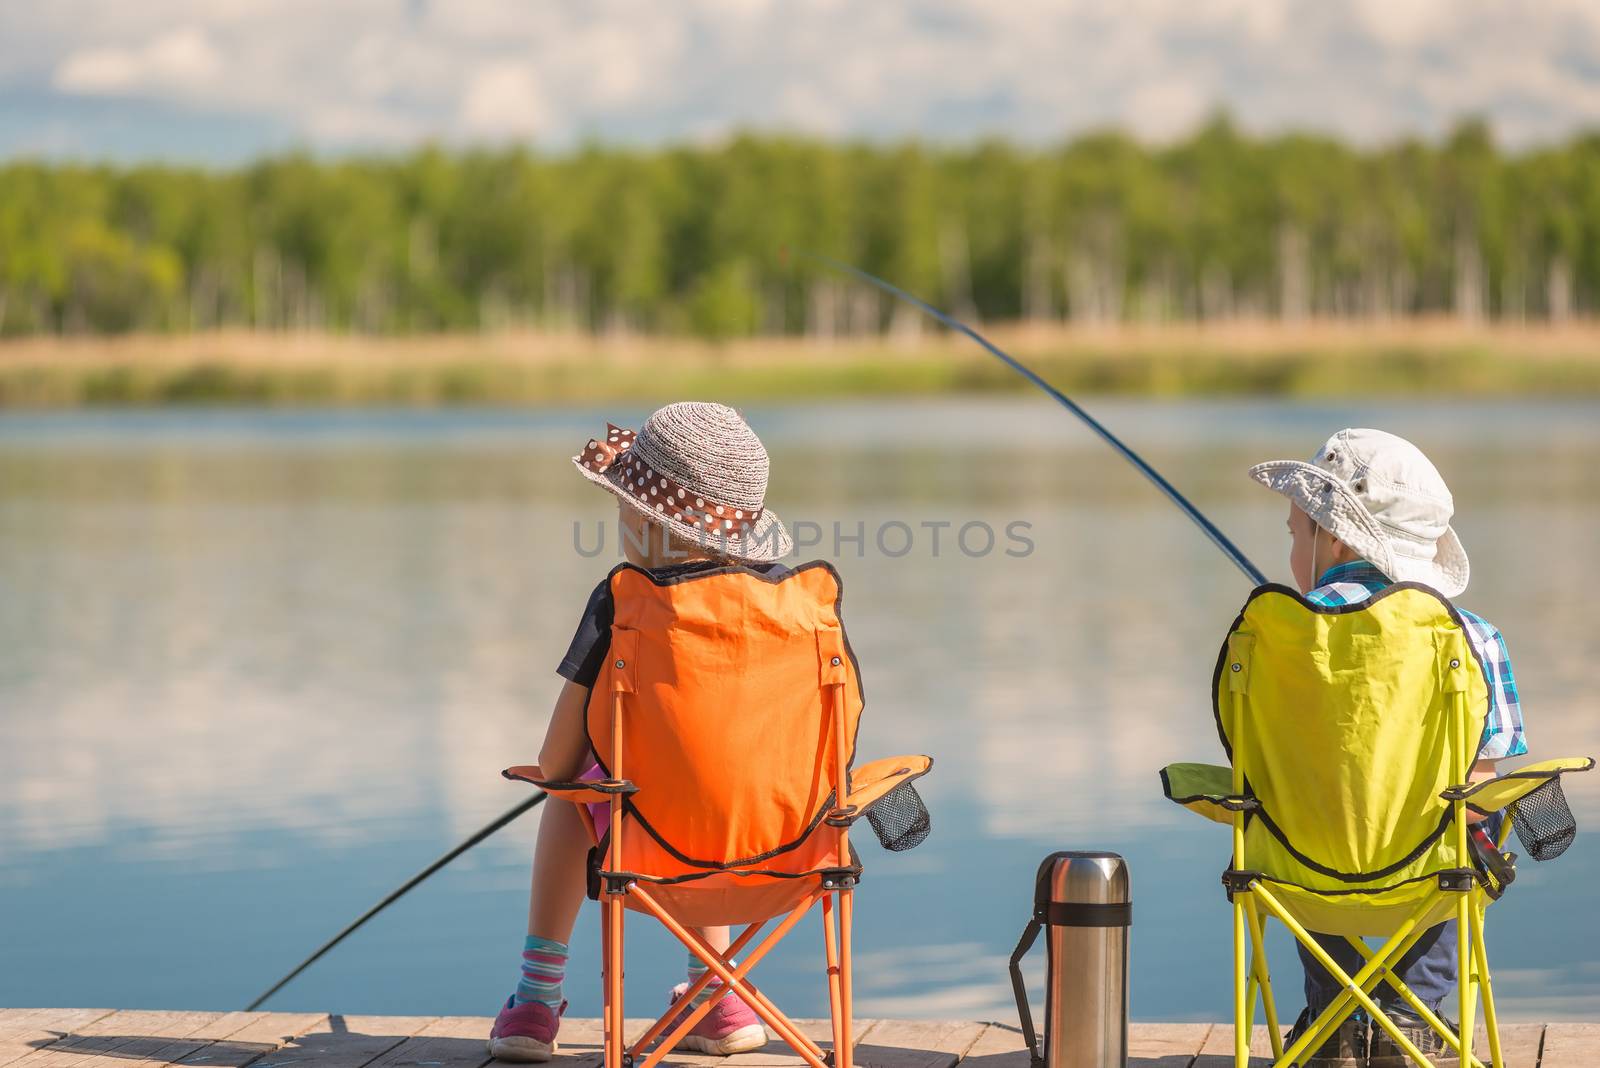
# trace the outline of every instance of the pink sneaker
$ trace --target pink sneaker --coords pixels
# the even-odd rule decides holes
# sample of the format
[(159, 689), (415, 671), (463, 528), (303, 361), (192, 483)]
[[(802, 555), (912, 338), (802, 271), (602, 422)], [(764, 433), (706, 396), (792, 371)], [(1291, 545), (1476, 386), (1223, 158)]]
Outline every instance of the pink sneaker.
[[(768, 1036), (757, 1015), (736, 993), (730, 993), (720, 999), (701, 1020), (678, 1044), (677, 1048), (724, 1056), (759, 1049), (767, 1043)], [(671, 1003), (676, 1004), (687, 991), (689, 984), (685, 982), (677, 985), (671, 992)], [(689, 1011), (687, 1007), (674, 1021), (674, 1025)], [(713, 982), (712, 989), (719, 987), (721, 982)]]
[(557, 1048), (556, 1035), (559, 1029), (560, 1017), (568, 1005), (564, 1000), (558, 1012), (552, 1013), (549, 1007), (541, 1002), (529, 1002), (517, 1005), (513, 996), (499, 1012), (488, 1041), (488, 1052), (497, 1060), (519, 1062), (539, 1062), (548, 1061)]

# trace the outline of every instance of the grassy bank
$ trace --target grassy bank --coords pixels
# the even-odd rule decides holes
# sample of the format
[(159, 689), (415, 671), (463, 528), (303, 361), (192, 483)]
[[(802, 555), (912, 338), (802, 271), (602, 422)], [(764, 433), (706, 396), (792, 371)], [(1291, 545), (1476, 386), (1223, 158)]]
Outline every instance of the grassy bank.
[[(755, 403), (819, 397), (1014, 391), (1028, 388), (1023, 380), (964, 339), (936, 334), (897, 339), (757, 339), (720, 345), (645, 337), (530, 334), (450, 335), (388, 339), (331, 335), (220, 333), (203, 335), (25, 339), (0, 343), (0, 407), (16, 409), (106, 405), (231, 404), (274, 405), (540, 405), (701, 395)], [(1552, 394), (1600, 396), (1600, 322), (1553, 327), (1472, 326), (1451, 321), (1389, 324), (1243, 324), (1102, 330), (1012, 327), (993, 329), (992, 338), (1069, 393), (1150, 395), (1241, 394), (1343, 396), (1357, 393), (1459, 395)]]

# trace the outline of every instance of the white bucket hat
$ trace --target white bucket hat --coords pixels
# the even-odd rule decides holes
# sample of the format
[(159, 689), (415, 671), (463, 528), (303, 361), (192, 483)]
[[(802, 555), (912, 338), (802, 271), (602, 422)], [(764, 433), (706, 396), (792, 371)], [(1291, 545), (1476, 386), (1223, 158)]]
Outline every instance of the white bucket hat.
[(764, 506), (770, 463), (762, 443), (738, 413), (725, 405), (706, 402), (679, 402), (657, 410), (635, 431), (609, 424), (605, 434), (591, 440), (572, 460), (581, 475), (608, 490), (652, 521), (687, 541), (734, 559), (759, 562), (778, 560), (793, 550), (792, 540), (776, 514)]
[(1250, 477), (1290, 499), (1319, 525), (1396, 582), (1414, 581), (1430, 586), (1449, 599), (1460, 595), (1467, 587), (1470, 572), (1468, 557), (1450, 523), (1453, 513), (1453, 497), (1438, 470), (1416, 446), (1398, 436), (1373, 429), (1344, 429), (1332, 436), (1309, 462), (1282, 460), (1259, 464), (1249, 469)]

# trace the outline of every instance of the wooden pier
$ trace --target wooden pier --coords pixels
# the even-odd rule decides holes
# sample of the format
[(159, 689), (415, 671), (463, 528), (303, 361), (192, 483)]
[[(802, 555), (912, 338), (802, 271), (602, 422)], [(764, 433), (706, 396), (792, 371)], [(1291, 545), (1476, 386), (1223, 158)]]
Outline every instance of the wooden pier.
[[(183, 1012), (88, 1009), (0, 1009), (0, 1068), (161, 1068), (483, 1068), (490, 1063), (484, 1045), (491, 1021), (484, 1017), (350, 1016), (310, 1013)], [(855, 1060), (865, 1068), (1025, 1068), (1028, 1062), (1017, 1027), (999, 1023), (859, 1019)], [(1201, 1024), (1133, 1024), (1130, 1064), (1136, 1068), (1232, 1068), (1232, 1026)], [(1509, 1024), (1501, 1030), (1508, 1068), (1597, 1068), (1600, 1064), (1600, 1024)], [(598, 1020), (575, 1019), (564, 1022), (555, 1068), (596, 1068), (600, 1064)], [(804, 1063), (775, 1041), (764, 1050), (725, 1058), (685, 1054), (669, 1056), (667, 1063), (702, 1068), (791, 1068)], [(810, 1020), (801, 1025), (826, 1048), (829, 1031), (826, 1021)], [(1267, 1053), (1266, 1033), (1257, 1029), (1254, 1051)], [(639, 1020), (631, 1033), (640, 1033), (649, 1021)], [(1481, 1034), (1477, 1052), (1488, 1058)]]

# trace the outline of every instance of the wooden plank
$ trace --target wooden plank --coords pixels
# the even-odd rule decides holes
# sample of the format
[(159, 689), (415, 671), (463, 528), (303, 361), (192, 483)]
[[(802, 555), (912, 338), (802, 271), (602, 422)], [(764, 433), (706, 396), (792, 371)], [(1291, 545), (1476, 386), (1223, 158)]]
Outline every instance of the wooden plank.
[(314, 1030), (299, 1036), (285, 1046), (255, 1062), (255, 1068), (285, 1068), (292, 1065), (314, 1065), (318, 1068), (361, 1068), (434, 1022), (437, 1017), (398, 1017), (330, 1015), (326, 1019), (326, 1029)]
[(1538, 1068), (1593, 1068), (1600, 1063), (1600, 1024), (1590, 1023), (1549, 1023), (1544, 1031), (1543, 1057)]
[(1204, 1048), (1214, 1024), (1149, 1024), (1130, 1024), (1129, 1043), (1129, 1068), (1189, 1068)]
[(114, 1055), (117, 1060), (131, 1060), (153, 1065), (171, 1065), (206, 1047), (211, 1041), (201, 1033), (215, 1027), (227, 1013), (168, 1013), (156, 1012), (142, 1013), (124, 1012), (97, 1022), (97, 1026), (112, 1026), (131, 1035), (136, 1031), (144, 1032), (116, 1049)]
[[(603, 1034), (601, 1021), (594, 1019), (563, 1020), (558, 1037), (562, 1068), (593, 1068), (603, 1063)], [(663, 1064), (697, 1067), (726, 1064), (735, 1059), (709, 1056), (686, 1051), (673, 1051), (663, 1060)], [(626, 1018), (624, 1025), (625, 1040), (630, 1044), (638, 1039), (654, 1023), (655, 1018)]]
[(311, 1031), (328, 1029), (328, 1015), (318, 1013), (234, 1012), (225, 1014), (218, 1020), (196, 1032), (194, 1037), (203, 1037), (211, 1040), (207, 1045), (183, 1057), (178, 1063), (203, 1068), (241, 1068), (280, 1048), (294, 1039)]
[[(1191, 1068), (1234, 1068), (1234, 1026), (1229, 1023), (1214, 1025), (1207, 1035), (1199, 1054), (1193, 1062)], [(1251, 1058), (1250, 1062), (1251, 1068), (1269, 1068), (1272, 1062), (1270, 1040), (1265, 1025), (1259, 1025), (1253, 1028), (1250, 1046)]]
[(483, 1043), (487, 1042), (494, 1020), (489, 1017), (461, 1016), (447, 1016), (438, 1018), (418, 1032), (418, 1036), (431, 1036), (461, 1038), (475, 1038)]
[(115, 1049), (118, 1058), (140, 1059), (154, 1049), (181, 1039), (219, 1017), (221, 1013), (120, 1010), (97, 1015), (95, 1019), (77, 1027), (57, 1041), (18, 1061), (33, 1065), (60, 1066), (82, 1063)]
[[(733, 1068), (791, 1068), (806, 1063), (768, 1027), (768, 1046), (758, 1050), (725, 1058), (708, 1058), (711, 1065), (721, 1063)], [(831, 1019), (799, 1018), (792, 1021), (803, 1034), (815, 1042), (826, 1052), (833, 1050)], [(881, 1021), (873, 1019), (855, 1019), (853, 1023), (852, 1042), (855, 1049), (859, 1050), (864, 1036)]]
[(73, 1037), (95, 1037), (182, 1038), (220, 1018), (224, 1014), (216, 1012), (130, 1010), (123, 1009), (101, 1015), (93, 1021), (73, 1029)]
[[(1137, 1024), (1130, 1025), (1129, 1044), (1130, 1068), (1197, 1068), (1196, 1057), (1204, 1055), (1201, 1065), (1211, 1065), (1217, 1057), (1231, 1067), (1232, 1051), (1232, 1027), (1224, 1025), (1217, 1028), (1221, 1033), (1212, 1039), (1213, 1024)], [(963, 1068), (980, 1060), (984, 1068), (1025, 1068), (1028, 1060), (1020, 1030), (1012, 1025), (992, 1024), (963, 1060)], [(1541, 1024), (1514, 1024), (1501, 1027), (1502, 1050), (1507, 1068), (1539, 1068), (1538, 1057), (1545, 1026)], [(1259, 1055), (1263, 1063), (1270, 1063), (1270, 1045), (1264, 1028), (1258, 1027), (1252, 1037), (1252, 1053)], [(1476, 1042), (1476, 1053), (1488, 1064), (1487, 1033), (1480, 1027)]]
[(990, 1023), (965, 1054), (961, 1063), (976, 1068), (1028, 1068), (1030, 1061), (1024, 1038), (1019, 1027), (1012, 1025)]
[[(803, 1060), (769, 1030), (769, 1044), (762, 1049), (726, 1057), (711, 1056), (688, 1051), (672, 1051), (662, 1063), (692, 1068), (788, 1068), (804, 1064)], [(592, 1068), (602, 1062), (602, 1033), (599, 1019), (563, 1019), (559, 1037), (559, 1053), (562, 1058), (562, 1068)], [(793, 1021), (805, 1035), (815, 1041), (826, 1051), (832, 1049), (832, 1025), (828, 1019), (802, 1019)], [(625, 1023), (625, 1037), (631, 1043), (646, 1031), (655, 1019), (629, 1018)], [(855, 1023), (854, 1040), (859, 1050), (864, 1034), (879, 1021), (857, 1019)]]
[(867, 1068), (952, 1068), (983, 1035), (989, 1025), (970, 1021), (915, 1021), (881, 1020), (863, 1035), (857, 1044), (856, 1062)]
[(223, 1013), (219, 1019), (195, 1032), (191, 1037), (205, 1038), (214, 1041), (228, 1040), (233, 1041), (283, 1044), (297, 1036), (326, 1025), (327, 1013), (235, 1012)]
[[(1211, 1024), (1136, 1024), (1129, 1027), (1129, 1068), (1189, 1068), (1202, 1049), (1212, 1028)], [(1006, 1024), (992, 1024), (961, 1062), (963, 1068), (1027, 1068), (1029, 1057), (1020, 1028)]]
[(111, 1009), (31, 1009), (27, 1010), (6, 1010), (0, 1021), (0, 1066), (4, 1066), (36, 1052), (67, 1037), (76, 1029), (88, 1026), (96, 1021), (112, 1014)]
[(174, 1012), (121, 1010), (101, 1017), (57, 1041), (13, 1062), (19, 1068), (87, 1068), (109, 1058), (122, 1062), (171, 1063), (207, 1045), (204, 1039), (189, 1039), (190, 1035), (219, 1019), (224, 1014), (213, 1012)]
[[(557, 1052), (561, 1068), (598, 1068), (603, 1062), (603, 1042), (601, 1021), (593, 1018), (572, 1018), (562, 1020), (558, 1036)], [(641, 1034), (651, 1021), (629, 1020), (625, 1026), (625, 1034), (630, 1038)]]
[(7, 1038), (29, 1031), (46, 1030), (69, 1031), (89, 1024), (112, 1013), (114, 1009), (102, 1008), (65, 1009), (59, 1008), (36, 1008), (32, 1009), (11, 1009), (0, 1011), (0, 1036)]
[[(563, 1059), (562, 1068), (592, 1068), (603, 1063), (603, 1031), (598, 1019), (564, 1020), (559, 1035), (559, 1052)], [(739, 1058), (711, 1056), (688, 1051), (673, 1051), (664, 1058), (662, 1064), (706, 1068), (710, 1066), (728, 1064)], [(632, 1044), (655, 1022), (654, 1018), (626, 1018), (624, 1025), (625, 1042)], [(764, 1050), (749, 1054), (737, 1055), (741, 1058), (759, 1056)]]
[(445, 1017), (434, 1020), (416, 1034), (404, 1040), (370, 1062), (366, 1068), (479, 1068), (490, 1061), (487, 1040), (493, 1021), (487, 1018), (467, 1017)]
[[(1499, 1029), (1505, 1068), (1538, 1068), (1540, 1052), (1545, 1028), (1543, 1024), (1520, 1023), (1516, 1024), (1501, 1024)], [(1490, 1061), (1486, 1029), (1480, 1025), (1475, 1036), (1474, 1052), (1485, 1065), (1490, 1065)]]
[(11, 1036), (22, 1032), (43, 1029), (69, 1030), (73, 1027), (85, 1025), (114, 1011), (110, 1009), (84, 1009), (29, 1008), (25, 1009), (0, 1009), (0, 1036)]
[(369, 1063), (370, 1068), (479, 1068), (490, 1061), (485, 1038), (479, 1037), (472, 1038), (442, 1035), (409, 1037)]

